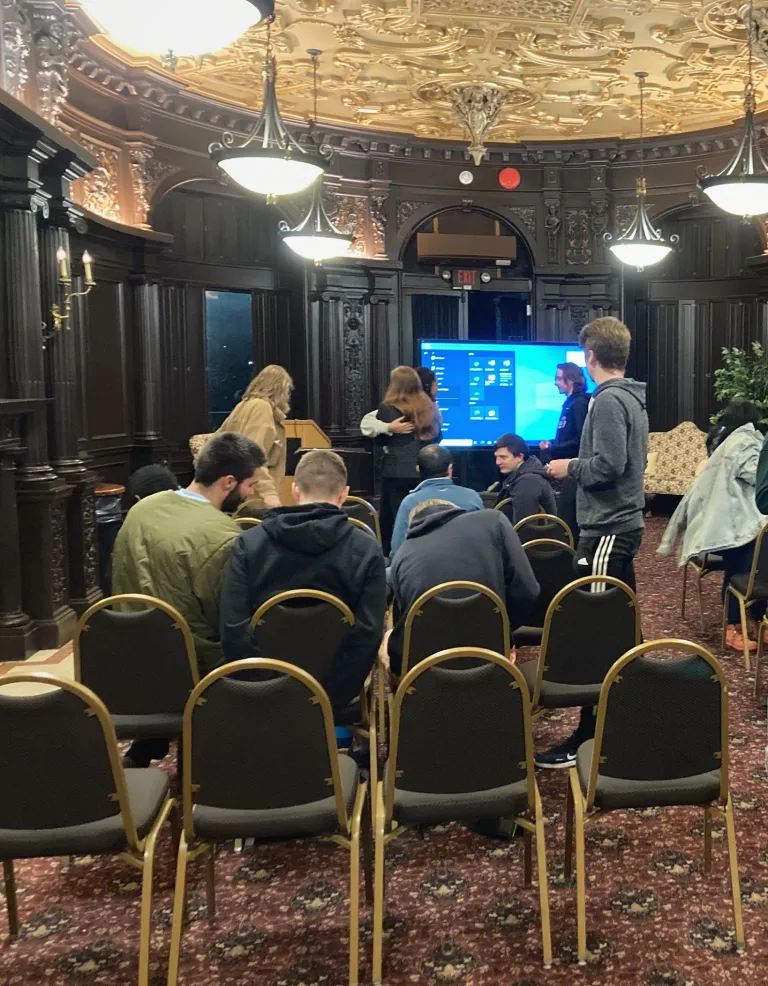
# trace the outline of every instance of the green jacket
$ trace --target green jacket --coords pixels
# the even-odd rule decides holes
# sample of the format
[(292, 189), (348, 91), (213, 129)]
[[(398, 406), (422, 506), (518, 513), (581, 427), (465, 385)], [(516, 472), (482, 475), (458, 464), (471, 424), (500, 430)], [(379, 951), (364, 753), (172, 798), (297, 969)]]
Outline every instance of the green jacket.
[(116, 540), (113, 557), (113, 593), (141, 593), (154, 596), (176, 607), (187, 621), (195, 638), (199, 666), (201, 675), (225, 662), (219, 641), (219, 603), (221, 587), (231, 548), (240, 533), (239, 527), (231, 518), (208, 503), (167, 491), (152, 495), (134, 505), (128, 513)]

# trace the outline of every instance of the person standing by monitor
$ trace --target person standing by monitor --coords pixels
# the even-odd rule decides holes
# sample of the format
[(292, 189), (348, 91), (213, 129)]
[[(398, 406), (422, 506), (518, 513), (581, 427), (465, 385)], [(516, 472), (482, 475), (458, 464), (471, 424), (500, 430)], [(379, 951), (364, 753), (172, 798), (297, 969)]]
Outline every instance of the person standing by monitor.
[[(649, 429), (646, 405), (646, 384), (625, 377), (631, 342), (630, 330), (615, 317), (604, 317), (587, 324), (580, 333), (579, 344), (585, 354), (587, 371), (597, 386), (585, 422), (578, 457), (554, 459), (547, 467), (550, 477), (560, 480), (570, 477), (577, 482), (577, 514), (580, 530), (575, 567), (576, 577), (605, 575), (617, 578), (635, 591), (634, 558), (639, 550), (644, 530), (643, 514), (645, 503), (644, 483)], [(538, 766), (554, 769), (574, 766), (579, 745), (595, 737), (596, 716), (593, 707), (582, 707), (579, 726), (567, 740), (535, 758)], [(594, 583), (591, 591), (606, 591), (598, 583)]]
[[(561, 394), (566, 395), (562, 408), (555, 439), (541, 442), (540, 447), (542, 451), (548, 451), (550, 459), (569, 459), (578, 457), (582, 431), (587, 414), (590, 398), (586, 391), (586, 383), (583, 371), (577, 364), (570, 362), (558, 364), (555, 379), (555, 386)], [(558, 509), (558, 516), (566, 522), (572, 531), (575, 541), (578, 541), (579, 531), (576, 515), (576, 499), (577, 483), (570, 475), (561, 482)]]

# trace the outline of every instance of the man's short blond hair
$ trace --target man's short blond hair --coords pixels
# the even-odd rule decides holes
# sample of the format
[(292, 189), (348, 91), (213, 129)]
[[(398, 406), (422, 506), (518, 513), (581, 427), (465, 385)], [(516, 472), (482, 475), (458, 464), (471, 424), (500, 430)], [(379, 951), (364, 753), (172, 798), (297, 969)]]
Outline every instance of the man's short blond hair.
[(347, 485), (347, 472), (343, 459), (337, 454), (329, 450), (321, 449), (308, 452), (302, 456), (295, 472), (294, 481), (303, 496), (323, 498), (328, 497), (336, 499)]
[(631, 338), (630, 332), (626, 325), (615, 317), (601, 317), (584, 326), (579, 337), (579, 344), (585, 354), (591, 350), (598, 364), (604, 369), (625, 370), (629, 357)]
[(437, 506), (454, 508), (456, 504), (446, 500), (434, 498), (425, 500), (416, 505), (409, 513), (408, 518), (408, 524), (411, 525), (421, 512), (428, 508)]

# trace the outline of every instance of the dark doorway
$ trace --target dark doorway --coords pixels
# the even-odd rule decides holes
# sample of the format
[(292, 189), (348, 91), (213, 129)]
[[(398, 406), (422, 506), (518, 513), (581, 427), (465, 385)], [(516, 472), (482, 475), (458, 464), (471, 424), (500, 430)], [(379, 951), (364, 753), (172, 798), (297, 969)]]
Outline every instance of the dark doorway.
[(484, 291), (468, 291), (468, 340), (525, 341), (530, 337), (529, 324), (530, 320), (529, 313), (530, 295), (516, 292), (494, 293)]

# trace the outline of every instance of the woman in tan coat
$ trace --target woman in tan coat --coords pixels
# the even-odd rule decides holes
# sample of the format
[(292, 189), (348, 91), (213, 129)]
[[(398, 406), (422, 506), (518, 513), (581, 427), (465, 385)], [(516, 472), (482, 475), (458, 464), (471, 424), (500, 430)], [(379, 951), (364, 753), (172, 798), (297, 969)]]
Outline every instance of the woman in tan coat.
[(218, 430), (242, 433), (252, 439), (263, 449), (266, 456), (266, 467), (263, 478), (256, 483), (254, 496), (247, 501), (248, 508), (271, 508), (281, 506), (280, 492), (286, 469), (286, 438), (283, 422), (290, 411), (290, 397), (293, 387), (292, 379), (285, 369), (278, 365), (270, 364), (262, 369), (247, 387), (242, 399)]

